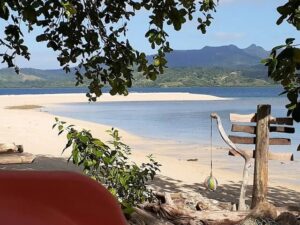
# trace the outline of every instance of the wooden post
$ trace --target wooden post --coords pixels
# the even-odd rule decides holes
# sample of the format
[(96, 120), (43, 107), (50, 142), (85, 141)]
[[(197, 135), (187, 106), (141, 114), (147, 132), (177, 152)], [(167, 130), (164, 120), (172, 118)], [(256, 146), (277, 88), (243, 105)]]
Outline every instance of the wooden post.
[(252, 201), (251, 208), (253, 208), (262, 202), (266, 201), (267, 194), (268, 174), (268, 161), (269, 139), (269, 122), (271, 110), (271, 105), (257, 105), (257, 121), (256, 138), (255, 159), (254, 176), (252, 196)]

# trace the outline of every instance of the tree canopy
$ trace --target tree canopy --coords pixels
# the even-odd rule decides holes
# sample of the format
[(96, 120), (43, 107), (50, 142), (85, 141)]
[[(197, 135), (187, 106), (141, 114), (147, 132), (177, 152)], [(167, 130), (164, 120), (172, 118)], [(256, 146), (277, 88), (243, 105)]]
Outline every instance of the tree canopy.
[[(36, 36), (36, 42), (47, 42), (47, 47), (58, 53), (57, 59), (65, 72), (70, 72), (70, 66), (76, 63), (76, 86), (88, 79), (90, 92), (86, 95), (93, 101), (102, 94), (102, 88), (107, 84), (111, 87), (110, 91), (111, 95), (120, 94), (128, 95), (127, 88), (131, 87), (133, 78), (133, 68), (137, 68), (143, 75), (152, 80), (156, 79), (157, 75), (162, 74), (166, 65), (165, 54), (172, 50), (168, 40), (168, 35), (165, 28), (171, 26), (178, 31), (189, 20), (197, 20), (198, 24), (197, 28), (204, 34), (213, 19), (212, 14), (217, 9), (214, 0), (202, 0), (198, 1), (190, 0), (99, 0), (26, 0), (22, 1), (12, 0), (0, 0), (0, 21), (6, 21), (7, 25), (4, 30), (4, 37), (0, 39), (0, 55), (5, 63), (19, 72), (19, 68), (14, 62), (15, 56), (21, 56), (30, 59), (30, 51), (24, 42), (25, 32), (32, 32), (37, 26), (42, 32)], [(138, 11), (148, 12), (149, 16), (149, 28), (145, 35), (151, 46), (156, 52), (152, 63), (147, 62), (146, 54), (133, 48), (126, 36), (128, 29), (128, 22), (135, 16)]]
[[(287, 97), (290, 103), (286, 105), (289, 115), (292, 115), (295, 121), (300, 122), (300, 104), (299, 100), (300, 86), (300, 49), (297, 44), (294, 44), (295, 38), (287, 38), (285, 44), (274, 47), (272, 50), (269, 58), (263, 61), (268, 68), (268, 75), (275, 81), (281, 83), (285, 90), (282, 94), (287, 94)], [(289, 0), (287, 3), (277, 8), (277, 10), (280, 15), (279, 19), (277, 21), (277, 25), (280, 25), (284, 21), (286, 21), (293, 26), (298, 30), (300, 30), (300, 0)]]

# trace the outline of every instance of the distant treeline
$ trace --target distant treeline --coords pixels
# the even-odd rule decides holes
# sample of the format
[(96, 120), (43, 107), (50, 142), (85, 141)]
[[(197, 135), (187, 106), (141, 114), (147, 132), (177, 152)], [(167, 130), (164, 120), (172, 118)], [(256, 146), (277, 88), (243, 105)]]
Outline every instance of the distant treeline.
[(268, 78), (266, 68), (261, 65), (252, 66), (229, 68), (221, 68), (217, 67), (207, 68), (194, 68), (190, 67), (182, 68), (173, 68), (167, 69), (163, 75), (157, 77), (156, 81), (147, 80), (142, 74), (136, 73), (135, 77), (134, 86), (149, 87), (181, 87), (204, 86), (263, 86), (274, 85), (274, 82)]
[[(138, 87), (181, 87), (204, 86), (260, 86), (273, 85), (274, 83), (268, 79), (266, 68), (260, 64), (256, 66), (245, 66), (229, 68), (213, 67), (204, 67), (198, 68), (192, 67), (170, 68), (166, 69), (164, 74), (157, 77), (155, 81), (148, 80), (141, 74), (135, 71), (133, 86)], [(61, 70), (43, 70), (33, 69), (21, 69), (21, 72), (18, 76), (12, 69), (0, 69), (0, 88), (28, 88), (33, 87), (37, 88), (50, 87), (74, 87), (75, 83), (75, 77), (73, 73), (66, 74)]]

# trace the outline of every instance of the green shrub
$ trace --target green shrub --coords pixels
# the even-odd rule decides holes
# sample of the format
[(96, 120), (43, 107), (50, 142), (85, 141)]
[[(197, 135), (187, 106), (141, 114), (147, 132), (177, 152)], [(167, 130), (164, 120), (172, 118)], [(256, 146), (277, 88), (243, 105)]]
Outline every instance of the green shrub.
[(124, 213), (131, 213), (133, 206), (144, 202), (153, 200), (153, 194), (146, 184), (148, 181), (153, 179), (159, 169), (160, 164), (153, 159), (151, 154), (148, 156), (149, 162), (144, 163), (140, 166), (133, 162), (130, 162), (128, 157), (131, 153), (131, 148), (122, 142), (118, 130), (111, 128), (113, 129), (107, 131), (112, 138), (112, 140), (105, 143), (98, 139), (94, 138), (88, 130), (77, 131), (72, 124), (67, 126), (65, 122), (59, 121), (56, 117), (56, 122), (53, 126), (53, 128), (57, 126), (59, 131), (59, 135), (66, 131), (68, 141), (63, 151), (70, 147), (72, 148), (72, 152), (68, 161), (72, 160), (75, 165), (82, 166), (85, 174), (99, 182), (103, 185), (117, 198), (123, 209)]

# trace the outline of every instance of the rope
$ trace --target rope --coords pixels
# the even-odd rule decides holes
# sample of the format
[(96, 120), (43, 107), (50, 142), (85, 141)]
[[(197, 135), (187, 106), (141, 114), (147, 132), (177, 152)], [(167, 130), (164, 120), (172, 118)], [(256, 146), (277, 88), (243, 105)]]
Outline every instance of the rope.
[(210, 126), (211, 124), (210, 129), (210, 158), (211, 162), (210, 166), (211, 172), (210, 170), (211, 173), (210, 174), (212, 177), (213, 166), (212, 151), (212, 116), (211, 118), (211, 122)]

